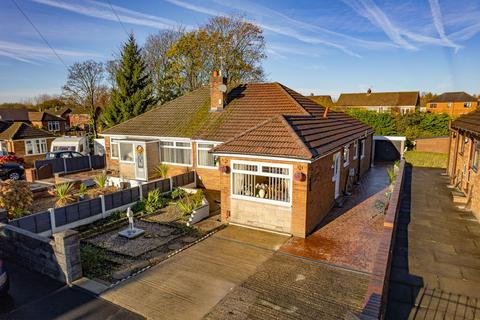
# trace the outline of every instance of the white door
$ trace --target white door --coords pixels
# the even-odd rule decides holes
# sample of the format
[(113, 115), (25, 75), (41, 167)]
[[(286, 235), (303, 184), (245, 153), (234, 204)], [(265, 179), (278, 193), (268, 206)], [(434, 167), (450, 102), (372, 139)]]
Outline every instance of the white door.
[(147, 146), (143, 143), (136, 143), (134, 144), (135, 164), (135, 175), (136, 179), (145, 180), (147, 179), (146, 172), (147, 172), (146, 167), (146, 155), (145, 157), (146, 150), (145, 146)]
[(332, 181), (335, 182), (335, 199), (339, 198), (340, 192), (340, 178), (341, 154), (342, 153), (338, 152), (333, 155), (333, 174)]

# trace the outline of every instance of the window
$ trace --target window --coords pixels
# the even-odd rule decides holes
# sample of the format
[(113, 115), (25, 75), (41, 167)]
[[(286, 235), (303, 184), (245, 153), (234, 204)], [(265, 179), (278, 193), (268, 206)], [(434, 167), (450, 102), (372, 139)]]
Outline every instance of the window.
[(450, 102), (448, 103), (447, 104), (447, 108), (451, 108), (453, 105), (454, 104)]
[(111, 145), (111, 151), (110, 149), (111, 154), (111, 158), (114, 159), (118, 159), (119, 155), (119, 147), (117, 142), (112, 142)]
[(187, 165), (191, 165), (192, 157), (191, 142), (167, 141), (160, 141), (160, 156), (161, 162), (174, 164)]
[(210, 153), (209, 154), (209, 150), (216, 146), (215, 144), (197, 143), (197, 165), (200, 167), (217, 167), (218, 163), (217, 162), (217, 157)]
[(291, 166), (287, 165), (242, 162), (238, 161), (232, 161), (232, 197), (257, 201), (262, 202), (271, 202), (284, 205), (291, 204), (291, 185), (292, 181), (291, 176), (292, 170)]
[(350, 150), (349, 149), (350, 145), (346, 145), (348, 146), (344, 146), (343, 151), (343, 157), (344, 163), (343, 161), (344, 167), (345, 167), (349, 165), (349, 159), (350, 153), (349, 155)]
[(462, 139), (461, 135), (460, 137), (459, 137), (461, 141), (460, 142), (460, 150), (459, 152), (462, 156), (464, 153), (465, 147), (468, 142), (468, 138), (466, 138), (466, 137)]
[(358, 141), (359, 140), (355, 140), (354, 143), (354, 153), (353, 158), (355, 161), (358, 157), (359, 151), (358, 146), (359, 148)]
[(437, 106), (437, 104), (435, 103), (430, 103), (430, 108), (436, 108)]
[(25, 153), (26, 155), (30, 155), (45, 154), (47, 151), (47, 144), (46, 139), (33, 139), (31, 140), (25, 140)]
[(479, 172), (478, 171), (480, 164), (480, 142), (478, 139), (475, 143), (475, 147), (473, 153), (472, 163), (472, 167), (475, 172)]
[(127, 162), (134, 162), (133, 145), (132, 143), (120, 142), (119, 143), (119, 147), (120, 161)]
[(47, 124), (48, 131), (60, 131), (60, 125), (59, 121), (49, 121)]
[(472, 104), (470, 103), (472, 102), (465, 102), (464, 104), (464, 108), (470, 108)]
[(365, 147), (366, 141), (364, 138), (362, 141), (361, 139), (360, 154), (361, 154), (360, 158), (363, 159), (365, 156)]

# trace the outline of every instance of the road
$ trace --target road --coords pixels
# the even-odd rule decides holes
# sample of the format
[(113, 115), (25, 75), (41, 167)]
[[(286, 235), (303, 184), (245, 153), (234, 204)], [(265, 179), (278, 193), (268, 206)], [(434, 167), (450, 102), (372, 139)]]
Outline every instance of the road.
[(69, 287), (48, 277), (27, 269), (11, 262), (6, 263), (10, 276), (10, 296), (0, 298), (0, 319), (34, 319), (38, 320), (49, 319), (143, 319), (143, 317), (104, 300), (96, 297), (80, 288), (73, 287)]

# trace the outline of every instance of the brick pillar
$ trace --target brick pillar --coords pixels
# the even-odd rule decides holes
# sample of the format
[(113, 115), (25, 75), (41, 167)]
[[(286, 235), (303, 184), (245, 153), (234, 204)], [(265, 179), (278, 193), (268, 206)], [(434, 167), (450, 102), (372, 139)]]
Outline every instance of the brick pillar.
[(25, 170), (25, 178), (27, 182), (34, 182), (36, 179), (36, 169), (34, 168), (30, 168)]
[(0, 223), (3, 223), (8, 224), (8, 220), (7, 211), (5, 209), (1, 209), (0, 207)]
[(55, 245), (55, 253), (57, 260), (58, 264), (63, 272), (65, 277), (65, 282), (70, 283), (82, 277), (82, 270), (80, 254), (80, 240), (78, 232), (71, 230), (66, 230), (61, 232), (53, 234)]

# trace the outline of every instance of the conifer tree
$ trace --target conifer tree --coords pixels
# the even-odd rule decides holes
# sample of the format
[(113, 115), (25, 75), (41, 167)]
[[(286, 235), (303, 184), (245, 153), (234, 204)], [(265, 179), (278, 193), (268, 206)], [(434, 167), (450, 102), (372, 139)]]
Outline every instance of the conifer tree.
[(115, 80), (116, 84), (113, 88), (109, 104), (103, 115), (103, 121), (106, 127), (110, 127), (142, 114), (152, 108), (157, 102), (153, 92), (153, 85), (149, 73), (147, 72), (146, 65), (142, 57), (141, 50), (137, 44), (133, 34), (130, 34), (127, 42), (123, 45), (117, 71)]

